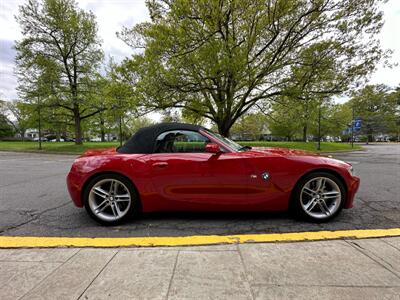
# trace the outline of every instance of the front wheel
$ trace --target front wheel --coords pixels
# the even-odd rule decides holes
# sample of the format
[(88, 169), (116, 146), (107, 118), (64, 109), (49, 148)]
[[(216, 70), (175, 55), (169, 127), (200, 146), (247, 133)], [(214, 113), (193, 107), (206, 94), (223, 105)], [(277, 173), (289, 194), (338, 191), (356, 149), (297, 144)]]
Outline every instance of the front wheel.
[(139, 207), (137, 194), (131, 182), (125, 177), (115, 174), (103, 174), (92, 179), (87, 186), (84, 192), (84, 203), (86, 210), (91, 217), (98, 222), (104, 225), (116, 225), (125, 221), (134, 214), (135, 210), (137, 212)]
[(296, 214), (301, 217), (316, 222), (324, 222), (336, 217), (343, 207), (345, 200), (345, 188), (341, 180), (334, 175), (324, 172), (316, 172), (308, 175), (301, 179), (296, 186), (293, 195), (293, 207)]

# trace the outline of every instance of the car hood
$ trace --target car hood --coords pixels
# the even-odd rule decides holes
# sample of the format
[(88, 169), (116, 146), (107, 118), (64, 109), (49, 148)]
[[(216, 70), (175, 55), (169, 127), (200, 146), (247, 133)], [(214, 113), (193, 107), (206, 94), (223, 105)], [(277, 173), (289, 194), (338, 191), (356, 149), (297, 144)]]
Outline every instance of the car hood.
[(263, 147), (252, 147), (252, 151), (260, 152), (264, 153), (273, 154), (284, 156), (319, 156), (319, 154), (317, 153), (312, 152), (304, 150), (294, 149), (283, 148), (275, 147), (271, 148)]
[(115, 154), (116, 152), (116, 148), (102, 148), (100, 149), (92, 149), (88, 150), (81, 155), (80, 157), (86, 157), (93, 156), (106, 155)]
[(248, 155), (253, 156), (279, 156), (284, 157), (288, 159), (306, 162), (313, 163), (311, 164), (326, 165), (348, 168), (352, 164), (330, 157), (323, 156), (318, 153), (302, 150), (297, 149), (279, 148), (274, 148), (254, 147), (249, 151), (247, 151)]

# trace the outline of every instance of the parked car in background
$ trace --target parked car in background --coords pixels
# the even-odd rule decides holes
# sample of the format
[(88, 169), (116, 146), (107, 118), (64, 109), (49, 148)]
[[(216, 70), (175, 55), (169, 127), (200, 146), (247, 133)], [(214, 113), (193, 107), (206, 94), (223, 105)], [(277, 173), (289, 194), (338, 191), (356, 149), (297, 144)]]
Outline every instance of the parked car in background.
[[(41, 140), (43, 142), (47, 141), (49, 140), (45, 137), (41, 137), (40, 141)], [(36, 137), (32, 139), (32, 141), (37, 142), (39, 141), (39, 137)]]
[(93, 137), (95, 138), (90, 138), (90, 141), (93, 142), (101, 142), (101, 138), (99, 137)]

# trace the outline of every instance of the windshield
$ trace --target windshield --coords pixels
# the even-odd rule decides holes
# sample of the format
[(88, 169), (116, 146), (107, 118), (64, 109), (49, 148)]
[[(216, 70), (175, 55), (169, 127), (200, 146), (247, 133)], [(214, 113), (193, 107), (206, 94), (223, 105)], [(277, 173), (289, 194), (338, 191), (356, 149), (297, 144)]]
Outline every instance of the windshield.
[(246, 147), (244, 147), (237, 143), (233, 141), (228, 138), (224, 137), (221, 135), (217, 133), (213, 132), (209, 130), (206, 130), (206, 132), (224, 144), (228, 146), (236, 151), (244, 151), (249, 149)]

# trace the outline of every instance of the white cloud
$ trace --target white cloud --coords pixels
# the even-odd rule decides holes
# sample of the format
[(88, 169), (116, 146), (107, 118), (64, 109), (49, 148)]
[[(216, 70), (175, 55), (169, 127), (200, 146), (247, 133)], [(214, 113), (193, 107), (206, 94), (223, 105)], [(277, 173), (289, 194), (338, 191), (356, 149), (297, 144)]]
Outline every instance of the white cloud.
[(132, 54), (132, 49), (125, 44), (124, 42), (117, 38), (116, 33), (121, 30), (125, 26), (130, 27), (137, 23), (149, 20), (149, 16), (147, 8), (144, 1), (140, 0), (80, 0), (78, 2), (80, 7), (86, 10), (91, 10), (96, 16), (99, 28), (99, 35), (103, 41), (103, 48), (106, 54), (109, 54), (113, 56), (118, 60), (123, 58)]
[[(381, 46), (385, 49), (390, 49), (394, 51), (391, 61), (394, 64), (400, 64), (400, 41), (399, 37), (400, 23), (400, 1), (390, 1), (384, 5), (383, 11), (385, 23), (380, 34), (380, 40)], [(380, 65), (377, 70), (374, 74), (372, 74), (370, 82), (374, 84), (383, 83), (393, 87), (400, 85), (400, 66), (395, 66), (392, 68), (386, 68)]]

